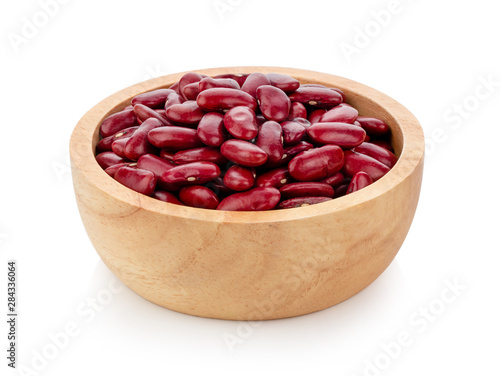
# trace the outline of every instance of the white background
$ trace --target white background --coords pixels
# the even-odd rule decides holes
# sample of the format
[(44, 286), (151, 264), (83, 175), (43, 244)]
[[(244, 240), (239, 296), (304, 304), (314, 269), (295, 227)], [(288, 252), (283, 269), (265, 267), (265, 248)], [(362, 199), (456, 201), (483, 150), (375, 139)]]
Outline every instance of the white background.
[[(500, 318), (499, 292), (499, 142), (500, 62), (498, 8), (492, 0), (461, 1), (401, 0), (389, 19), (374, 15), (394, 10), (389, 1), (295, 1), (243, 0), (167, 1), (163, 0), (123, 1), (69, 0), (44, 18), (39, 1), (3, 1), (0, 10), (1, 166), (0, 225), (0, 311), (6, 311), (7, 259), (17, 259), (19, 271), (19, 320), (18, 365), (26, 368), (11, 374), (40, 375), (298, 375), (498, 375)], [(266, 65), (305, 68), (344, 76), (376, 88), (404, 104), (418, 117), (426, 133), (428, 151), (419, 206), (410, 232), (395, 261), (379, 279), (358, 295), (335, 307), (303, 317), (262, 323), (258, 328), (244, 323), (190, 317), (155, 306), (123, 287), (102, 264), (87, 237), (77, 212), (68, 165), (68, 143), (73, 127), (82, 115), (99, 101), (121, 89), (148, 78), (193, 69), (236, 65)], [(6, 374), (6, 317), (0, 331), (0, 374)], [(26, 29), (25, 23), (35, 18), (39, 26), (36, 31)], [(455, 292), (445, 291), (445, 301), (440, 297), (449, 284), (459, 284)], [(358, 49), (349, 56), (341, 50), (348, 44)], [(68, 324), (74, 336), (62, 342)], [(404, 346), (392, 344), (407, 332)], [(367, 30), (369, 40), (361, 40), (360, 31)], [(240, 339), (231, 347), (226, 339)]]

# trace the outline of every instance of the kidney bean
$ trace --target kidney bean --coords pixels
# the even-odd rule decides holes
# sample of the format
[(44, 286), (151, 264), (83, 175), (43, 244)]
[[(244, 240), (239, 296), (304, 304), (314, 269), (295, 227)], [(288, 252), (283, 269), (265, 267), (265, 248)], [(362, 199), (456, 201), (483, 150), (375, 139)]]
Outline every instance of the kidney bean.
[(300, 82), (297, 80), (287, 75), (283, 74), (274, 73), (270, 73), (266, 75), (272, 85), (280, 89), (288, 94), (292, 93), (300, 87)]
[(335, 188), (344, 182), (344, 175), (340, 172), (333, 175), (319, 181), (320, 183), (324, 183), (329, 185)]
[(329, 89), (316, 87), (304, 87), (302, 86), (296, 90), (296, 91), (289, 95), (290, 100), (296, 102), (300, 102), (308, 105), (314, 108), (330, 108), (339, 104), (342, 102), (342, 96), (337, 92)]
[(269, 210), (274, 208), (280, 200), (280, 193), (278, 189), (271, 187), (258, 187), (247, 191), (233, 194), (223, 199), (217, 207), (217, 210), (236, 211), (254, 211)]
[(314, 146), (310, 143), (305, 141), (301, 141), (295, 145), (291, 145), (284, 148), (284, 154), (286, 154), (288, 158), (289, 157), (293, 157), (298, 154), (304, 151), (311, 150)]
[(121, 138), (117, 140), (116, 140), (112, 143), (111, 148), (114, 153), (120, 157), (125, 158), (127, 158), (125, 154), (125, 146), (127, 142), (130, 137), (126, 137), (128, 138)]
[(213, 78), (217, 79), (221, 78), (224, 79), (232, 79), (236, 81), (239, 85), (241, 87), (245, 82), (249, 74), (246, 74), (239, 73), (235, 74), (224, 74), (218, 75)]
[(171, 121), (178, 124), (189, 125), (197, 125), (206, 113), (197, 105), (196, 101), (192, 101), (188, 100), (181, 104), (176, 104), (169, 107), (166, 111), (166, 117)]
[(391, 168), (395, 165), (397, 161), (397, 157), (391, 152), (384, 148), (372, 143), (364, 142), (352, 150), (354, 151), (371, 157)]
[(205, 77), (200, 74), (192, 72), (191, 72), (184, 74), (179, 81), (179, 94), (183, 97), (187, 99), (184, 94), (184, 90), (187, 85), (197, 82), (198, 82)]
[(225, 186), (232, 190), (237, 191), (244, 191), (249, 189), (253, 187), (255, 180), (256, 176), (255, 169), (241, 166), (237, 165), (232, 165), (227, 171), (224, 177), (223, 181)]
[(192, 186), (184, 187), (179, 191), (179, 198), (181, 202), (188, 206), (192, 207), (210, 209), (216, 209), (219, 203), (219, 200), (216, 194), (208, 188), (200, 185), (196, 185)]
[(366, 155), (346, 150), (345, 153), (345, 162), (342, 170), (345, 175), (352, 177), (358, 172), (362, 171), (367, 173), (374, 182), (376, 181), (386, 174), (390, 169), (389, 167), (373, 158)]
[(307, 133), (310, 138), (316, 142), (322, 144), (328, 144), (337, 145), (344, 148), (351, 148), (360, 145), (364, 141), (366, 133), (363, 129), (354, 125), (345, 123), (336, 123), (332, 122), (324, 123), (316, 123), (307, 129)]
[(328, 111), (324, 109), (318, 109), (313, 111), (309, 114), (309, 115), (307, 119), (312, 124), (320, 122), (321, 117)]
[(256, 141), (256, 145), (266, 152), (267, 156), (268, 156), (267, 160), (272, 163), (277, 162), (282, 160), (283, 156), (283, 134), (282, 129), (280, 124), (274, 121), (268, 121), (262, 125), (258, 132), (258, 136)]
[(174, 194), (170, 192), (159, 190), (155, 190), (153, 194), (152, 193), (152, 197), (165, 202), (180, 205), (184, 205), (178, 199), (175, 194)]
[(123, 163), (119, 163), (111, 166), (105, 169), (105, 171), (109, 176), (114, 177), (114, 175), (118, 169), (124, 166), (127, 166), (132, 167), (136, 166), (136, 163), (124, 162)]
[(241, 88), (241, 90), (247, 93), (253, 97), (256, 98), (256, 92), (259, 87), (265, 85), (271, 85), (271, 83), (268, 78), (264, 74), (260, 73), (251, 73), (247, 78), (245, 82)]
[(358, 111), (350, 105), (343, 103), (328, 111), (324, 114), (320, 118), (319, 122), (335, 122), (348, 123), (352, 124), (358, 116)]
[(174, 167), (162, 174), (162, 180), (168, 183), (180, 184), (184, 185), (203, 184), (212, 180), (219, 176), (221, 172), (219, 167), (215, 164), (210, 162), (194, 162)]
[(373, 117), (359, 116), (358, 115), (357, 120), (366, 132), (370, 135), (378, 136), (383, 135), (389, 132), (390, 128), (381, 120)]
[(294, 145), (301, 141), (306, 133), (306, 128), (298, 122), (294, 121), (286, 121), (281, 123), (281, 125), (283, 132), (284, 140), (284, 144), (288, 146), (290, 145)]
[(228, 162), (220, 152), (218, 148), (205, 147), (196, 148), (180, 151), (176, 153), (173, 158), (173, 162), (180, 165), (181, 164), (203, 161), (211, 162), (220, 165)]
[(337, 88), (328, 88), (331, 90), (335, 91), (340, 94), (342, 98), (342, 102), (345, 102), (345, 97), (346, 99), (345, 93), (341, 90)]
[(181, 94), (179, 90), (179, 82), (177, 82), (175, 83), (171, 86), (168, 88), (174, 91), (179, 95)]
[(127, 139), (124, 150), (124, 153), (127, 158), (134, 161), (138, 160), (140, 156), (150, 153), (156, 153), (157, 151), (155, 147), (150, 143), (148, 139), (148, 135), (151, 130), (156, 129), (163, 126), (157, 119), (153, 118), (149, 118), (141, 124), (141, 126), (137, 130), (131, 137)]
[(199, 83), (199, 91), (201, 92), (208, 89), (215, 88), (227, 88), (240, 89), (240, 84), (239, 86), (238, 82), (233, 79), (229, 78), (222, 78), (216, 79), (209, 77), (207, 77), (202, 79)]
[(155, 176), (152, 172), (131, 167), (125, 166), (117, 170), (114, 175), (114, 179), (120, 183), (137, 192), (146, 195), (150, 196), (154, 192), (156, 184), (156, 180)]
[(259, 147), (247, 141), (235, 139), (231, 139), (223, 143), (220, 150), (223, 156), (234, 163), (249, 167), (254, 167), (262, 165), (266, 162), (268, 157), (265, 151)]
[(249, 107), (253, 112), (257, 107), (256, 99), (247, 93), (240, 90), (225, 88), (211, 88), (213, 89), (208, 89), (200, 93), (197, 98), (198, 105), (203, 109), (207, 111), (222, 111), (230, 109), (237, 106), (244, 106)]
[(168, 97), (171, 93), (175, 93), (175, 91), (171, 89), (159, 89), (156, 90), (140, 94), (134, 97), (131, 102), (131, 105), (134, 106), (137, 104), (141, 104), (153, 109), (160, 108), (164, 107), (166, 101)]
[(205, 186), (210, 189), (214, 191), (218, 196), (224, 195), (228, 195), (234, 193), (234, 191), (230, 189), (224, 184), (223, 179), (222, 177), (217, 177), (212, 181), (206, 184)]
[(126, 106), (126, 107), (121, 110), (123, 111), (133, 109), (133, 106), (131, 105), (130, 105)]
[(96, 147), (96, 152), (99, 153), (106, 151), (111, 151), (112, 149), (112, 143), (118, 139), (127, 138), (131, 137), (135, 131), (140, 127), (137, 126), (124, 129), (118, 132), (111, 136), (101, 139), (98, 143)]
[(160, 157), (167, 160), (171, 162), (173, 162), (173, 159), (176, 152), (168, 149), (162, 149), (160, 152)]
[(297, 197), (291, 198), (281, 202), (278, 206), (278, 209), (287, 209), (294, 208), (303, 207), (328, 201), (333, 199), (330, 197), (320, 197), (316, 196), (314, 197)]
[(288, 167), (290, 173), (293, 178), (299, 181), (313, 181), (323, 179), (336, 173), (340, 170), (344, 162), (344, 154), (341, 148), (335, 145), (328, 145), (313, 149), (300, 153), (291, 160)]
[(169, 183), (162, 181), (162, 174), (172, 168), (177, 166), (174, 163), (165, 159), (152, 154), (145, 154), (139, 158), (137, 163), (137, 167), (141, 169), (150, 171), (154, 173), (157, 180), (157, 188), (161, 190), (173, 192), (178, 191), (181, 187), (178, 185)]
[(96, 160), (100, 167), (104, 169), (108, 169), (107, 168), (117, 164), (127, 162), (124, 158), (120, 157), (113, 152), (111, 151), (106, 151), (108, 152), (103, 152), (96, 155)]
[(333, 197), (334, 189), (329, 185), (324, 183), (314, 182), (299, 182), (285, 185), (279, 189), (281, 194), (282, 199), (286, 199), (296, 197), (310, 197), (314, 196), (327, 197)]
[(143, 122), (150, 118), (154, 118), (161, 122), (162, 125), (167, 126), (173, 126), (173, 124), (164, 116), (163, 116), (154, 110), (141, 104), (138, 104), (134, 106), (134, 110), (133, 110), (138, 119)]
[(347, 189), (346, 194), (349, 194), (359, 190), (373, 183), (372, 179), (370, 177), (367, 173), (360, 171), (355, 174), (352, 178), (350, 183)]
[(293, 102), (292, 104), (291, 102), (291, 107), (289, 115), (287, 119), (289, 120), (293, 120), (297, 118), (302, 118), (307, 119), (307, 110), (303, 104), (299, 102)]
[(258, 128), (256, 116), (254, 112), (247, 107), (243, 106), (234, 107), (227, 112), (224, 117), (224, 125), (227, 130), (233, 137), (245, 140), (250, 140), (256, 137), (258, 132)]
[(171, 126), (173, 127), (162, 127), (151, 130), (148, 135), (149, 142), (153, 145), (160, 148), (166, 148), (177, 151), (182, 150), (195, 148), (203, 146), (203, 145), (197, 135), (197, 130), (188, 128)]
[(369, 142), (376, 145), (381, 147), (391, 152), (392, 153), (394, 153), (394, 149), (389, 141), (380, 139), (371, 139)]
[(174, 105), (181, 104), (185, 101), (184, 100), (180, 95), (176, 93), (172, 93), (167, 99), (167, 100), (164, 107), (165, 111), (170, 107)]
[(215, 112), (211, 112), (204, 115), (200, 121), (197, 130), (197, 134), (200, 140), (205, 144), (209, 146), (216, 147), (220, 146), (227, 139), (227, 135), (225, 133), (225, 128), (223, 123), (224, 119), (224, 115)]
[(200, 91), (199, 88), (199, 82), (195, 82), (185, 86), (184, 89), (183, 93), (184, 97), (188, 100), (196, 100), (196, 98)]
[(255, 185), (258, 187), (269, 187), (280, 188), (289, 182), (291, 178), (287, 167), (281, 167), (263, 173), (256, 178)]
[(267, 121), (267, 120), (262, 114), (258, 114), (256, 115), (257, 123), (258, 127), (259, 127)]
[(127, 128), (133, 127), (138, 125), (137, 119), (133, 109), (132, 110), (124, 110), (109, 116), (101, 123), (100, 128), (100, 133), (103, 138), (111, 136)]
[(340, 197), (344, 196), (346, 195), (349, 184), (349, 182), (345, 183), (344, 183), (336, 187), (335, 188), (334, 196), (333, 197), (334, 199)]
[(282, 90), (270, 85), (259, 86), (256, 91), (256, 95), (259, 105), (259, 107), (264, 117), (268, 120), (272, 120), (278, 122), (284, 121), (289, 116), (291, 104), (290, 98)]

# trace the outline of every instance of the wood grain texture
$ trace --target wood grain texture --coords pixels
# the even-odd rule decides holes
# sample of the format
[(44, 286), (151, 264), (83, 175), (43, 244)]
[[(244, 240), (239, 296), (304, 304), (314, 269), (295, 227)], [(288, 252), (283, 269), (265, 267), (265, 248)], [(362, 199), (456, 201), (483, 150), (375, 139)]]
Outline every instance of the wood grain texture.
[(324, 203), (301, 208), (263, 212), (227, 212), (199, 209), (168, 204), (137, 193), (114, 181), (99, 167), (94, 158), (94, 149), (97, 142), (99, 124), (108, 115), (128, 105), (132, 97), (140, 93), (172, 85), (184, 74), (179, 73), (150, 80), (125, 89), (107, 98), (90, 110), (75, 127), (70, 144), (71, 163), (75, 194), (83, 223), (96, 250), (109, 269), (132, 290), (150, 301), (173, 310), (203, 317), (237, 320), (261, 320), (291, 317), (321, 310), (346, 300), (372, 283), (389, 265), (402, 245), (413, 219), (419, 196), (423, 170), (424, 136), (418, 121), (406, 108), (391, 98), (362, 84), (337, 76), (298, 69), (256, 66), (207, 69), (197, 72), (212, 76), (223, 73), (275, 72), (289, 74), (304, 83), (316, 83), (338, 87), (346, 93), (348, 103), (359, 109), (361, 115), (372, 115), (383, 119), (391, 128), (394, 148), (400, 160), (387, 175), (367, 188), (347, 196)]

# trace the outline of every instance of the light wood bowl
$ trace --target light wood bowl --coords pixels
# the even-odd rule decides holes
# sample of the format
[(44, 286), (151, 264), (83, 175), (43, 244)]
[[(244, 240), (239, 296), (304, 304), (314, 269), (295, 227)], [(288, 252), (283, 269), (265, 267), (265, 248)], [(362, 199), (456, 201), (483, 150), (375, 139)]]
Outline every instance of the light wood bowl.
[(306, 314), (330, 307), (351, 297), (372, 283), (389, 265), (402, 245), (413, 219), (419, 196), (423, 171), (424, 139), (423, 132), (417, 120), (406, 108), (393, 99), (365, 85), (334, 75), (295, 69), (257, 66), (208, 69), (197, 72), (212, 76), (223, 73), (275, 72), (289, 74), (304, 83), (315, 83), (338, 87), (346, 93), (347, 102), (359, 109), (361, 115), (372, 115), (383, 119), (391, 128), (393, 145), (400, 160), (386, 176), (363, 190), (331, 201), (302, 208), (261, 212), (230, 212), (200, 209), (169, 204), (134, 192), (109, 177), (95, 161), (94, 150), (99, 137), (98, 129), (102, 120), (110, 114), (127, 106), (132, 98), (139, 93), (170, 86), (185, 73), (173, 74), (143, 82), (125, 89), (105, 99), (89, 111), (75, 127), (70, 143), (71, 165), (75, 193), (81, 217), (89, 237), (101, 258), (113, 273), (131, 289), (146, 299), (171, 310), (204, 317), (237, 320), (261, 320), (283, 318)]

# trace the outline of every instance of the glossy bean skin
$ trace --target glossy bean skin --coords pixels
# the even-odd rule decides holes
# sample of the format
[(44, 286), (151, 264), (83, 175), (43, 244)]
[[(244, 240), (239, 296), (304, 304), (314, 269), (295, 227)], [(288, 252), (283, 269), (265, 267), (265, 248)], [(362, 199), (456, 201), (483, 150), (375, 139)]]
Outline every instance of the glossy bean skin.
[(369, 142), (376, 145), (381, 147), (391, 152), (392, 153), (394, 153), (394, 149), (389, 141), (381, 139), (370, 139), (370, 141)]
[(120, 157), (113, 152), (111, 151), (106, 151), (108, 152), (103, 152), (96, 155), (96, 160), (100, 167), (105, 170), (106, 169), (114, 165), (121, 163), (127, 162), (124, 158)]
[(326, 88), (312, 87), (304, 87), (302, 86), (296, 90), (296, 91), (289, 95), (290, 99), (295, 102), (300, 102), (313, 108), (330, 108), (342, 103), (342, 96), (337, 92)]
[(109, 116), (104, 120), (100, 126), (100, 133), (103, 138), (111, 136), (117, 133), (122, 130), (139, 125), (137, 119), (136, 115), (133, 109), (127, 109), (129, 110), (124, 110)]
[(179, 165), (184, 164), (195, 162), (204, 161), (211, 162), (220, 165), (224, 164), (228, 162), (224, 156), (220, 152), (218, 148), (205, 147), (197, 148), (179, 151), (173, 156), (173, 162)]
[(256, 98), (256, 92), (259, 87), (265, 85), (271, 85), (271, 83), (268, 78), (264, 74), (260, 73), (251, 73), (247, 78), (245, 82), (241, 88), (241, 90), (247, 93), (253, 97)]
[(266, 152), (267, 156), (268, 156), (267, 161), (273, 163), (281, 161), (283, 158), (284, 151), (283, 150), (283, 132), (280, 124), (274, 121), (267, 121), (259, 127), (258, 136), (256, 141), (256, 145)]
[(199, 88), (199, 82), (195, 82), (185, 86), (183, 92), (184, 97), (188, 100), (195, 100), (200, 91)]
[(343, 167), (342, 172), (349, 177), (353, 177), (357, 173), (361, 171), (367, 173), (374, 182), (382, 177), (390, 170), (387, 166), (380, 162), (375, 159), (363, 154), (358, 153), (347, 150), (345, 153), (345, 162)]
[(157, 156), (152, 154), (145, 154), (139, 158), (137, 163), (137, 167), (141, 169), (151, 171), (155, 176), (157, 180), (157, 189), (172, 192), (178, 191), (181, 187), (178, 185), (172, 184), (162, 181), (162, 174), (172, 168), (177, 166), (173, 162)]
[(152, 193), (152, 197), (165, 202), (179, 205), (183, 205), (181, 201), (179, 201), (175, 194), (174, 194), (170, 192), (159, 190), (155, 190), (153, 194)]
[(249, 75), (250, 74), (235, 73), (237, 74), (224, 74), (218, 75), (213, 78), (217, 79), (221, 78), (224, 79), (232, 79), (236, 81), (239, 85), (241, 87), (245, 82)]
[(219, 200), (216, 194), (210, 189), (200, 185), (194, 185), (181, 188), (179, 192), (179, 198), (182, 203), (188, 206), (192, 207), (208, 209), (216, 209), (219, 203)]
[(175, 93), (175, 91), (171, 89), (160, 89), (140, 94), (134, 97), (131, 102), (131, 105), (134, 106), (137, 104), (141, 104), (153, 109), (159, 108), (163, 108), (169, 95), (172, 93)]
[(179, 82), (177, 82), (175, 83), (171, 86), (168, 88), (174, 91), (178, 94), (180, 95), (179, 86)]
[(197, 135), (197, 131), (194, 129), (173, 126), (171, 127), (162, 127), (151, 130), (148, 135), (148, 139), (151, 144), (159, 148), (167, 148), (171, 150), (179, 151), (180, 150), (191, 149), (203, 146), (203, 144)]
[(285, 199), (297, 197), (310, 197), (314, 196), (327, 197), (333, 197), (334, 193), (334, 189), (329, 185), (324, 183), (314, 182), (299, 182), (297, 183), (291, 183), (284, 186), (279, 189), (281, 194), (282, 199)]
[(221, 172), (219, 167), (215, 164), (210, 162), (194, 162), (175, 167), (165, 172), (161, 178), (164, 182), (185, 185), (190, 185), (203, 184), (215, 179), (219, 176)]
[(138, 104), (134, 106), (134, 112), (137, 117), (137, 119), (143, 122), (150, 118), (154, 118), (161, 122), (163, 126), (172, 126), (173, 124), (164, 116), (152, 109), (141, 104)]
[(169, 107), (166, 111), (166, 117), (171, 121), (176, 124), (189, 125), (197, 125), (206, 113), (197, 105), (196, 101), (192, 101), (188, 100), (181, 104), (176, 104)]
[(164, 107), (165, 111), (170, 107), (174, 105), (181, 104), (185, 101), (184, 100), (179, 94), (175, 93), (173, 93), (168, 97)]
[(370, 135), (377, 136), (384, 135), (388, 133), (390, 129), (387, 124), (385, 124), (382, 120), (372, 117), (358, 116), (356, 120), (357, 120), (366, 132)]
[(124, 150), (125, 155), (128, 159), (136, 161), (144, 154), (153, 153), (157, 152), (156, 148), (149, 142), (148, 137), (149, 132), (155, 129), (162, 127), (162, 124), (157, 119), (153, 118), (149, 118), (141, 124), (141, 125), (137, 130), (131, 137), (127, 139)]
[(271, 187), (258, 187), (247, 191), (230, 195), (221, 201), (216, 210), (237, 211), (254, 211), (271, 210), (277, 205), (280, 200), (280, 193), (278, 189)]
[(313, 149), (314, 146), (310, 143), (305, 141), (300, 141), (300, 142), (294, 145), (288, 146), (284, 148), (284, 154), (288, 157), (293, 157), (300, 153), (308, 150)]
[(244, 191), (252, 188), (255, 182), (256, 174), (254, 169), (252, 168), (237, 165), (233, 165), (227, 170), (223, 180), (225, 186), (234, 191)]
[(258, 126), (256, 116), (254, 112), (247, 107), (243, 106), (239, 106), (231, 108), (225, 115), (223, 123), (226, 129), (233, 137), (244, 140), (250, 140), (256, 137), (258, 133)]
[(116, 140), (112, 143), (111, 148), (114, 153), (120, 157), (125, 158), (127, 158), (125, 154), (125, 146), (128, 141), (129, 137), (126, 138), (121, 138), (117, 140)]
[(159, 156), (164, 159), (169, 160), (167, 161), (173, 162), (173, 159), (176, 152), (168, 149), (161, 149), (160, 152)]
[(344, 196), (346, 195), (349, 184), (349, 182), (348, 182), (340, 185), (335, 188), (334, 196), (333, 199)]
[(227, 135), (225, 131), (224, 122), (224, 115), (216, 112), (212, 112), (204, 115), (200, 121), (197, 128), (197, 134), (199, 138), (204, 144), (208, 146), (217, 147), (221, 145), (227, 140)]
[(288, 209), (295, 208), (304, 207), (328, 201), (333, 199), (330, 197), (323, 197), (315, 196), (309, 197), (297, 197), (288, 199), (283, 201), (278, 205), (278, 209)]
[(120, 183), (137, 192), (146, 195), (150, 196), (154, 192), (156, 184), (156, 180), (155, 176), (152, 172), (131, 167), (125, 166), (117, 170), (114, 175), (114, 179)]
[(179, 93), (183, 98), (187, 99), (184, 94), (184, 90), (187, 85), (197, 82), (198, 82), (205, 77), (200, 74), (192, 72), (191, 72), (184, 74), (179, 81)]
[(328, 88), (331, 90), (335, 91), (341, 95), (342, 101), (343, 102), (345, 102), (345, 97), (346, 99), (345, 93), (341, 90), (337, 88)]
[(211, 88), (213, 89), (208, 89), (200, 93), (197, 98), (197, 102), (200, 107), (206, 111), (221, 111), (228, 110), (234, 107), (241, 106), (245, 106), (249, 108), (254, 112), (257, 107), (256, 99), (247, 93), (240, 90), (225, 88)]
[(313, 149), (300, 153), (291, 160), (288, 167), (290, 173), (293, 178), (299, 181), (314, 181), (323, 179), (336, 173), (342, 168), (344, 161), (344, 154), (341, 148), (335, 145), (328, 145)]
[(355, 147), (363, 143), (366, 135), (364, 129), (354, 125), (346, 123), (338, 123), (334, 122), (326, 123), (316, 123), (307, 129), (307, 134), (311, 139), (320, 144), (326, 144), (337, 145), (343, 148), (350, 148)]
[(111, 151), (113, 142), (119, 139), (131, 137), (135, 131), (140, 127), (137, 126), (124, 129), (118, 132), (111, 136), (101, 139), (98, 143), (96, 147), (96, 152), (99, 153), (106, 151)]
[(288, 117), (287, 120), (293, 120), (297, 118), (302, 118), (307, 119), (308, 114), (306, 108), (302, 103), (298, 102), (292, 102), (291, 105), (290, 112)]
[(219, 176), (212, 181), (205, 185), (208, 188), (214, 191), (219, 197), (222, 196), (226, 196), (235, 192), (229, 188), (224, 184), (223, 179), (223, 178)]
[(231, 139), (223, 143), (221, 147), (221, 152), (224, 157), (233, 162), (240, 165), (250, 167), (254, 167), (262, 165), (266, 162), (268, 157), (265, 151), (253, 144), (247, 141), (235, 139)]
[(351, 106), (344, 103), (342, 103), (337, 106), (323, 114), (318, 122), (335, 122), (348, 123), (352, 124), (357, 119), (358, 115), (358, 110)]
[(340, 172), (333, 175), (319, 181), (319, 182), (327, 184), (335, 188), (340, 185), (344, 182), (344, 175)]
[(283, 132), (284, 141), (284, 145), (288, 146), (290, 145), (294, 145), (302, 141), (306, 133), (306, 128), (298, 122), (294, 121), (286, 121), (281, 123), (282, 128)]
[(205, 91), (205, 90), (213, 88), (227, 88), (240, 89), (240, 84), (239, 86), (238, 82), (233, 79), (229, 78), (222, 78), (216, 79), (209, 77), (207, 77), (202, 79), (199, 83), (199, 92)]
[(367, 173), (360, 171), (353, 176), (349, 185), (346, 192), (346, 195), (357, 191), (368, 186), (373, 183), (372, 179), (370, 177)]
[(291, 106), (290, 98), (280, 89), (270, 85), (265, 85), (259, 87), (256, 91), (256, 95), (259, 105), (259, 107), (264, 117), (268, 120), (272, 120), (277, 122), (281, 122), (287, 119), (289, 115)]
[(114, 178), (114, 175), (119, 168), (126, 166), (133, 167), (136, 165), (134, 161), (134, 163), (126, 162), (122, 162), (124, 163), (119, 163), (111, 166), (105, 169), (105, 172), (110, 176)]
[(367, 155), (377, 160), (382, 163), (391, 168), (395, 165), (398, 159), (393, 153), (386, 149), (377, 145), (368, 142), (364, 142), (352, 150), (356, 152)]
[(312, 124), (314, 124), (320, 122), (321, 118), (327, 111), (328, 110), (322, 109), (318, 109), (311, 112), (310, 113), (307, 119)]
[(269, 187), (280, 188), (286, 184), (290, 182), (291, 178), (287, 167), (281, 167), (263, 173), (256, 178), (255, 185), (258, 187)]
[(273, 73), (269, 73), (266, 75), (270, 83), (270, 84), (280, 89), (288, 94), (292, 93), (300, 87), (300, 82), (297, 80), (289, 76), (284, 74)]

